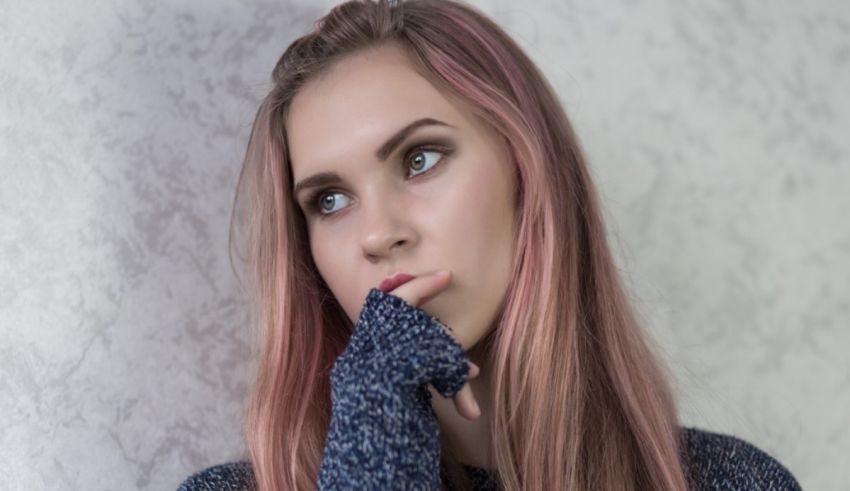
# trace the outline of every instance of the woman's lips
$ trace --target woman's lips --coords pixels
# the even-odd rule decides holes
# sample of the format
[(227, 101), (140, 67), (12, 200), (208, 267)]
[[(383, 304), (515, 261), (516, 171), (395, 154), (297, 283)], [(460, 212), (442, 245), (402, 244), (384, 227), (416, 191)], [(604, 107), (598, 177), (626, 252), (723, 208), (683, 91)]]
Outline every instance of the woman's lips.
[(415, 278), (415, 276), (404, 273), (399, 273), (394, 276), (389, 278), (385, 278), (380, 284), (378, 288), (383, 292), (386, 293), (394, 289)]

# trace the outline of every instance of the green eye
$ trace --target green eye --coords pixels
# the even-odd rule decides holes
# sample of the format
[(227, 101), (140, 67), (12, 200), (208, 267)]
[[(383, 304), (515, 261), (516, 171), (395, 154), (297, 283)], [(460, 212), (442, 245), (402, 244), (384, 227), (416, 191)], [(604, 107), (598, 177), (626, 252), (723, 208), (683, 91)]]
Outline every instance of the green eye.
[[(415, 158), (407, 162), (411, 164), (409, 167), (417, 171), (416, 175), (426, 172), (435, 166), (441, 159), (435, 160), (432, 164), (428, 165), (428, 159), (420, 156), (424, 156), (428, 154), (437, 154), (442, 155), (442, 152), (434, 150), (418, 150), (410, 155)], [(427, 170), (422, 171), (423, 167)]]
[[(402, 166), (414, 170), (414, 174), (407, 174), (409, 179), (425, 174), (442, 164), (443, 159), (452, 153), (452, 148), (445, 145), (436, 146), (426, 145), (418, 145), (408, 151), (402, 162)], [(339, 203), (335, 196), (345, 196), (344, 192), (336, 190), (323, 189), (315, 192), (307, 201), (307, 208), (310, 213), (318, 215), (321, 220), (334, 215), (345, 207), (334, 210), (333, 206)], [(428, 155), (439, 155), (439, 157), (428, 159)]]
[(334, 192), (332, 193), (324, 193), (319, 196), (319, 201), (317, 205), (319, 210), (325, 215), (335, 213), (335, 211), (329, 210), (325, 207), (326, 203), (332, 207), (336, 203), (336, 199), (328, 199), (329, 197), (332, 198), (335, 196), (343, 196), (344, 193)]

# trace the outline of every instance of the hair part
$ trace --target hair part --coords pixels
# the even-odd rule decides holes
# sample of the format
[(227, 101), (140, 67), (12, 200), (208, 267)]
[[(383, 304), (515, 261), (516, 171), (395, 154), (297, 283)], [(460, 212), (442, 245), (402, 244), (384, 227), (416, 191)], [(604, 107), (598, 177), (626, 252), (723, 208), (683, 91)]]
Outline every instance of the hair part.
[[(261, 491), (314, 488), (318, 475), (331, 415), (329, 369), (347, 344), (353, 326), (319, 274), (312, 258), (304, 218), (293, 199), (285, 120), (292, 100), (303, 85), (324, 75), (336, 61), (362, 51), (391, 44), (405, 50), (416, 70), (447, 97), (459, 102), (507, 142), (518, 178), (515, 245), (510, 284), (493, 332), (484, 340), (492, 369), (492, 410), (490, 451), (496, 465), (495, 476), (504, 490), (535, 489), (687, 490), (681, 459), (679, 426), (668, 375), (642, 331), (623, 287), (608, 246), (599, 201), (578, 140), (552, 87), (522, 50), (498, 25), (474, 8), (457, 0), (412, 0), (401, 2), (354, 0), (339, 4), (314, 24), (314, 30), (291, 43), (272, 71), (273, 86), (257, 111), (239, 178), (231, 226), (231, 250), (237, 222), (244, 246), (253, 324), (258, 328), (257, 376), (249, 396), (245, 425), (246, 441), (256, 481)], [(445, 443), (442, 460), (451, 489), (469, 489), (470, 483)]]

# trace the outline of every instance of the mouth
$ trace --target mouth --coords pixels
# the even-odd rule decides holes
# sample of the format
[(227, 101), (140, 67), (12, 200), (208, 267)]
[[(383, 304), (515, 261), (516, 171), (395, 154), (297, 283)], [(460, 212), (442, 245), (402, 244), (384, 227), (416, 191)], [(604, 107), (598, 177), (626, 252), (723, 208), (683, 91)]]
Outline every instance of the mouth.
[(398, 273), (393, 276), (385, 278), (380, 284), (378, 288), (383, 292), (386, 293), (394, 289), (415, 278), (415, 276), (409, 274), (403, 273)]

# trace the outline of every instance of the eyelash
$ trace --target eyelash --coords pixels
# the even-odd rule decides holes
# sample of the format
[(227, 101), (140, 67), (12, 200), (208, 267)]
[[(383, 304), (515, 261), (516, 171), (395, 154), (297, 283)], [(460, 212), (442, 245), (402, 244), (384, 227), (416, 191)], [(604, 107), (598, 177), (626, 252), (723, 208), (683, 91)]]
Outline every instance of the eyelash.
[[(413, 144), (405, 151), (402, 163), (402, 167), (408, 167), (408, 161), (410, 157), (420, 152), (438, 152), (442, 154), (441, 158), (431, 168), (412, 177), (409, 179), (416, 179), (422, 176), (430, 173), (443, 165), (445, 159), (451, 155), (453, 151), (452, 147), (445, 144), (426, 144)], [(327, 193), (339, 191), (337, 189), (329, 188), (317, 190), (310, 194), (306, 201), (308, 213), (319, 216), (321, 220), (335, 215), (340, 212), (323, 213), (318, 203), (318, 199)]]

